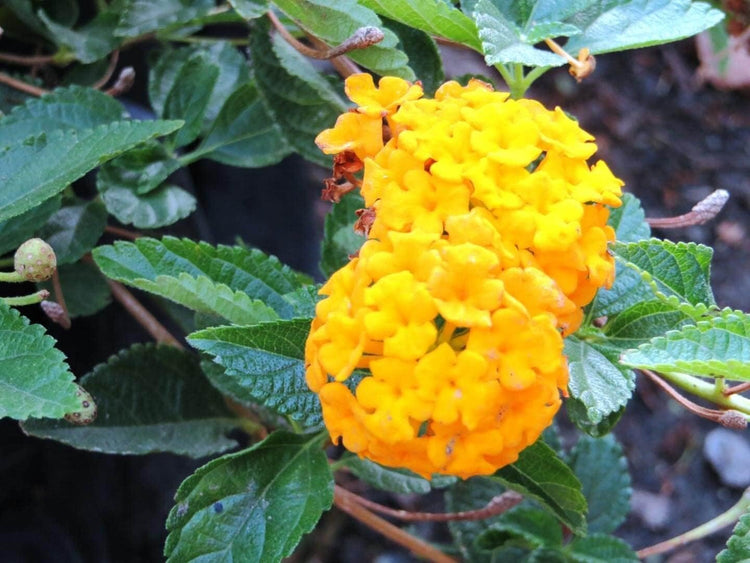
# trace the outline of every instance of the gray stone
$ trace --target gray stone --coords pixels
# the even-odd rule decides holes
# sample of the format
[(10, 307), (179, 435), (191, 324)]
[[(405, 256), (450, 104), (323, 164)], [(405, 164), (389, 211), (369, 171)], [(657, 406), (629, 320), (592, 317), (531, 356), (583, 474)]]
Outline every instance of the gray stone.
[(745, 436), (741, 433), (723, 428), (718, 428), (709, 432), (706, 436), (703, 449), (704, 456), (710, 463), (717, 473), (721, 482), (727, 486), (737, 488), (745, 488), (750, 486), (750, 445)]

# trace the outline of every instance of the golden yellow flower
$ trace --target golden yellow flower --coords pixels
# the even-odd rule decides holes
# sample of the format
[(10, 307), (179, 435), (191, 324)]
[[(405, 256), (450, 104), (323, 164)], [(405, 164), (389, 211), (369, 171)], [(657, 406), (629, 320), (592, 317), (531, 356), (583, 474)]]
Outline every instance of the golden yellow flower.
[(439, 473), (465, 477), (488, 474), (513, 461), (551, 423), (567, 387), (568, 374), (562, 339), (580, 326), (583, 307), (592, 300), (598, 288), (612, 285), (615, 265), (606, 248), (615, 233), (607, 224), (609, 206), (619, 206), (622, 184), (604, 163), (587, 164), (596, 149), (591, 137), (560, 109), (550, 111), (532, 100), (512, 100), (479, 81), (445, 83), (431, 99), (422, 98), (422, 88), (397, 78), (382, 78), (377, 88), (369, 74), (348, 77), (345, 91), (358, 108), (340, 117), (334, 128), (322, 132), (315, 141), (328, 154), (353, 153), (364, 165), (361, 180), (348, 172), (347, 182), (359, 186), (368, 208), (368, 220), (360, 225), (368, 236), (357, 257), (331, 276), (323, 288), (305, 350), (308, 386), (320, 396), (324, 420), (333, 440), (359, 455), (391, 467), (406, 467), (426, 477)]

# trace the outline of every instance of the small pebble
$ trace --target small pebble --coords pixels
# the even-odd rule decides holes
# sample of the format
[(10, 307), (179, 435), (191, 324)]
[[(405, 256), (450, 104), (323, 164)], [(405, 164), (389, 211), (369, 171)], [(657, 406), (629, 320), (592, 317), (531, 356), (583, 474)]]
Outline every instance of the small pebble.
[(726, 220), (720, 222), (716, 227), (716, 234), (721, 241), (731, 247), (740, 247), (744, 241), (747, 233), (746, 232), (745, 227), (738, 222)]
[(638, 516), (646, 527), (653, 531), (657, 531), (666, 527), (670, 520), (672, 509), (670, 500), (668, 497), (646, 491), (635, 489), (631, 497), (631, 508), (634, 514)]
[(703, 449), (704, 456), (710, 463), (717, 473), (720, 480), (726, 486), (738, 488), (744, 488), (750, 486), (750, 445), (747, 440), (742, 434), (723, 428), (718, 428), (709, 432), (706, 436)]

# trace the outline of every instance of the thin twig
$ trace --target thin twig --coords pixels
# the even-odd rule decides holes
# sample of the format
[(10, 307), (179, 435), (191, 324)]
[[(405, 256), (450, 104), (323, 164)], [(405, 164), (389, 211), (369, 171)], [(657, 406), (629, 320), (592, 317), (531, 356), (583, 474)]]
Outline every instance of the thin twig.
[(125, 287), (118, 282), (107, 280), (114, 297), (141, 326), (158, 342), (173, 346), (180, 349), (185, 348)]
[(639, 550), (636, 554), (639, 559), (644, 559), (653, 555), (667, 552), (691, 542), (708, 536), (736, 522), (747, 510), (750, 505), (750, 488), (747, 488), (738, 502), (727, 511), (713, 519), (685, 533), (660, 543)]
[(740, 384), (724, 389), (723, 394), (726, 396), (744, 392), (745, 391), (750, 390), (750, 382), (746, 382), (741, 384)]
[(415, 537), (374, 514), (359, 503), (354, 494), (337, 485), (334, 489), (334, 504), (340, 509), (359, 521), (398, 544), (408, 549), (414, 554), (436, 563), (456, 563), (456, 560), (448, 556), (441, 551), (420, 539)]
[(31, 95), (39, 97), (49, 92), (49, 91), (32, 85), (17, 79), (16, 79), (5, 73), (0, 72), (0, 82), (13, 88)]
[(52, 278), (53, 293), (56, 301), (62, 309), (64, 316), (67, 320), (62, 322), (63, 326), (67, 325), (68, 329), (70, 325), (69, 314), (60, 280), (59, 271), (55, 268)]
[(126, 238), (132, 240), (136, 240), (144, 235), (124, 228), (115, 226), (107, 225), (104, 230), (109, 233), (118, 236), (122, 238)]
[(129, 66), (123, 68), (120, 72), (116, 81), (115, 84), (108, 89), (103, 92), (111, 97), (116, 97), (128, 91), (133, 85), (135, 81), (135, 71), (133, 67)]
[(356, 501), (373, 511), (406, 521), (427, 521), (438, 522), (483, 520), (501, 514), (517, 505), (523, 500), (523, 496), (514, 491), (507, 491), (490, 500), (486, 506), (480, 509), (450, 513), (409, 512), (411, 511), (393, 509), (356, 495)]
[(116, 68), (119, 58), (119, 50), (113, 51), (107, 68), (103, 76), (98, 79), (91, 87), (98, 90), (102, 88), (111, 78)]
[(4, 53), (0, 52), (0, 62), (22, 66), (32, 66), (48, 64), (54, 61), (54, 55), (30, 55), (32, 56), (17, 55), (9, 53)]
[(646, 375), (672, 398), (689, 411), (696, 415), (720, 424), (729, 428), (740, 429), (747, 427), (747, 419), (740, 414), (733, 411), (711, 409), (701, 406), (686, 398), (654, 372), (646, 369), (639, 370)]
[(701, 225), (713, 219), (719, 213), (726, 203), (729, 197), (729, 193), (726, 190), (718, 189), (699, 202), (687, 213), (679, 216), (666, 218), (647, 218), (646, 220), (651, 227), (662, 228), (677, 228)]

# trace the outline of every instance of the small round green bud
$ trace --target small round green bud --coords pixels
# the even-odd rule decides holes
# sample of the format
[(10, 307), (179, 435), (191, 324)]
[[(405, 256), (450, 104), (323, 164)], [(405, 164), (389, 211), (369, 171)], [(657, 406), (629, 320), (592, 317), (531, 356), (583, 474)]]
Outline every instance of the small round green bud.
[(14, 257), (14, 263), (15, 271), (27, 281), (38, 282), (46, 280), (52, 277), (57, 265), (55, 253), (51, 246), (40, 238), (32, 238), (23, 243), (17, 250)]
[(86, 425), (91, 423), (96, 419), (97, 413), (97, 407), (90, 393), (87, 392), (84, 388), (77, 384), (75, 384), (78, 388), (76, 392), (76, 395), (80, 402), (80, 408), (65, 414), (64, 417), (68, 422), (79, 425)]

